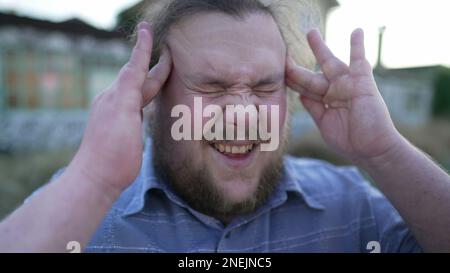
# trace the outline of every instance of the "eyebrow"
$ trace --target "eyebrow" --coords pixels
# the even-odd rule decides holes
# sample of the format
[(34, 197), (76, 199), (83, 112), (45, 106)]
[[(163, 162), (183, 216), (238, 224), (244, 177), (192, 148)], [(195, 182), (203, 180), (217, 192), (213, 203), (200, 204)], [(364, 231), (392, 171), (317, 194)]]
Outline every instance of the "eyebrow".
[[(208, 85), (212, 85), (224, 87), (228, 87), (233, 85), (235, 83), (231, 81), (232, 80), (217, 77), (212, 75), (202, 74), (197, 74), (193, 75), (188, 75), (187, 77), (194, 82), (203, 84)], [(252, 82), (252, 86), (261, 86), (265, 85), (274, 84), (284, 80), (284, 73), (278, 73), (274, 74), (271, 74), (262, 78), (261, 78), (253, 83)]]

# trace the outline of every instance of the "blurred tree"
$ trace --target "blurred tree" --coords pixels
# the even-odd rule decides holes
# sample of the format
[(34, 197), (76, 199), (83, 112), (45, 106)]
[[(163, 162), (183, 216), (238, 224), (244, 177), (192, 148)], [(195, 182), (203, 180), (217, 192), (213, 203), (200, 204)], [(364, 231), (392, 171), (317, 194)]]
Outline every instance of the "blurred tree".
[(127, 36), (131, 35), (132, 34), (135, 27), (140, 20), (141, 17), (146, 3), (145, 1), (141, 1), (136, 4), (124, 10), (117, 15), (117, 23), (115, 29), (115, 30), (125, 34)]
[(433, 109), (433, 114), (435, 117), (446, 118), (450, 119), (450, 68), (442, 68), (438, 73), (435, 80), (434, 84), (434, 88)]

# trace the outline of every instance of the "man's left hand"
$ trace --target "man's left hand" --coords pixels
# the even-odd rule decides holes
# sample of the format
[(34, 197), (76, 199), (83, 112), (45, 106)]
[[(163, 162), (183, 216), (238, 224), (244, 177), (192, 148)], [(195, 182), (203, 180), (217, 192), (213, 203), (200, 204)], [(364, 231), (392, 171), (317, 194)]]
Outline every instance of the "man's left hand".
[(354, 161), (365, 160), (383, 155), (393, 149), (402, 137), (396, 130), (390, 117), (386, 106), (379, 92), (374, 79), (371, 66), (365, 57), (364, 36), (362, 29), (357, 29), (351, 34), (351, 52), (350, 65), (346, 64), (337, 58), (325, 44), (317, 30), (312, 31), (308, 33), (308, 42), (320, 66), (323, 73), (317, 73), (296, 65), (292, 57), (288, 56), (286, 66), (286, 84), (294, 90), (301, 94), (300, 98), (303, 105), (313, 118), (319, 129), (326, 143), (342, 155)]

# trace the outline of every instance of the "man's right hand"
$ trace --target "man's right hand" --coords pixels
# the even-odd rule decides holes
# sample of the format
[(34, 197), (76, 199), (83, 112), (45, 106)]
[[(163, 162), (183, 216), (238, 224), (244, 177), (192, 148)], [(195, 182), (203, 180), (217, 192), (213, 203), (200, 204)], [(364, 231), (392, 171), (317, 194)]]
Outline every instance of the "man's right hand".
[(77, 176), (97, 184), (101, 187), (119, 193), (135, 179), (141, 167), (143, 145), (142, 140), (142, 110), (155, 96), (163, 86), (171, 71), (172, 63), (170, 53), (167, 47), (163, 49), (158, 64), (149, 71), (149, 66), (152, 49), (152, 33), (150, 24), (142, 21), (138, 26), (137, 41), (129, 60), (123, 67), (114, 83), (107, 89), (97, 96), (93, 102), (89, 119), (80, 148), (66, 171), (78, 172)]

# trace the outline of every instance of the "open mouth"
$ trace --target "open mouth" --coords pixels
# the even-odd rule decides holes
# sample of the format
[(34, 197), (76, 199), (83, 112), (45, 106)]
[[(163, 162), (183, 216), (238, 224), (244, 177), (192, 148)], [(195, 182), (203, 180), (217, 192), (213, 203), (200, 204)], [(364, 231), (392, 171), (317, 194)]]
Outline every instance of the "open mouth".
[(221, 153), (234, 155), (245, 154), (251, 152), (256, 145), (254, 144), (247, 144), (237, 145), (221, 143), (214, 143), (213, 146), (215, 149)]
[(229, 159), (234, 160), (242, 160), (250, 157), (251, 154), (256, 150), (259, 145), (259, 143), (244, 142), (240, 142), (236, 141), (238, 142), (219, 142), (209, 143), (209, 145), (219, 153)]

